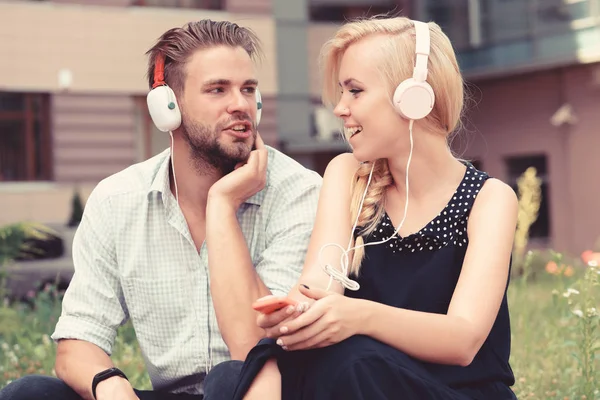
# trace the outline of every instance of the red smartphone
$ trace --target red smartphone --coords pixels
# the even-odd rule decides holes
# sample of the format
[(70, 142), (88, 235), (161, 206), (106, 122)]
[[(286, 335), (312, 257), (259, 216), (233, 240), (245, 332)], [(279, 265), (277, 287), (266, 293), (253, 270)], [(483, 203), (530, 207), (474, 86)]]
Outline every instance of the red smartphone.
[(283, 308), (290, 305), (295, 305), (298, 303), (294, 300), (290, 299), (286, 297), (281, 297), (272, 295), (268, 295), (257, 300), (252, 305), (253, 309), (264, 314), (270, 314)]

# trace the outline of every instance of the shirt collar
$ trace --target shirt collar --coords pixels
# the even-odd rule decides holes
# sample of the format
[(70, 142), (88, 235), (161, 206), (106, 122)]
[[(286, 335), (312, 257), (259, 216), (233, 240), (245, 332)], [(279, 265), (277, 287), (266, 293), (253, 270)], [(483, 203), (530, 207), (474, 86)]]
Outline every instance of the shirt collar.
[[(170, 149), (168, 149), (163, 152), (164, 156), (161, 159), (159, 166), (150, 186), (148, 193), (148, 199), (151, 193), (156, 192), (162, 196), (164, 203), (165, 199), (170, 199), (170, 196), (164, 194), (170, 194), (170, 176), (169, 172), (171, 165)], [(269, 185), (269, 170), (267, 170), (267, 183), (264, 189), (258, 192), (246, 200), (245, 203), (260, 206), (262, 203), (266, 194), (266, 189)], [(272, 152), (269, 150), (269, 164), (272, 160)]]

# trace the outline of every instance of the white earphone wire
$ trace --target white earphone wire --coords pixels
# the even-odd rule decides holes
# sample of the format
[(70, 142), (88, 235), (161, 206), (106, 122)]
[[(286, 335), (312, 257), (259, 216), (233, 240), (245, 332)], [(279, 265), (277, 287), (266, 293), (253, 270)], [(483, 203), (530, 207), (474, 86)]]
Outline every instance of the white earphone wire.
[[(172, 171), (175, 190), (175, 196), (178, 207), (181, 209), (179, 202), (178, 188), (174, 165), (175, 162), (174, 157), (174, 141), (172, 131), (169, 131), (171, 144), (170, 152), (171, 154), (171, 167)], [(204, 342), (204, 338), (200, 335), (201, 342), (204, 349), (206, 374), (209, 372), (212, 367), (212, 359), (213, 355), (212, 348), (210, 348), (210, 340), (208, 347)], [(182, 257), (185, 254), (182, 236), (180, 233), (179, 235)], [(207, 303), (207, 308), (208, 328), (210, 331), (210, 307)]]
[(342, 254), (340, 260), (341, 271), (328, 264), (323, 265), (323, 269), (330, 277), (326, 290), (330, 289), (333, 280), (337, 281), (346, 288), (354, 291), (359, 290), (360, 286), (357, 282), (348, 277), (349, 261), (348, 253), (358, 248), (386, 243), (397, 235), (404, 223), (407, 216), (409, 197), (409, 168), (411, 163), (414, 145), (413, 136), (413, 128), (414, 120), (409, 120), (409, 127), (410, 149), (405, 172), (405, 185), (406, 195), (403, 218), (395, 230), (393, 235), (386, 239), (381, 241), (367, 243), (354, 247), (350, 247), (353, 241), (354, 234), (362, 207), (372, 178), (375, 164), (374, 161), (369, 175), (366, 187), (360, 202), (354, 224), (351, 230), (349, 242), (345, 251), (342, 246), (336, 243), (328, 243), (322, 246), (318, 254), (318, 262), (320, 263), (322, 251), (326, 248), (330, 246), (338, 247), (342, 250)]

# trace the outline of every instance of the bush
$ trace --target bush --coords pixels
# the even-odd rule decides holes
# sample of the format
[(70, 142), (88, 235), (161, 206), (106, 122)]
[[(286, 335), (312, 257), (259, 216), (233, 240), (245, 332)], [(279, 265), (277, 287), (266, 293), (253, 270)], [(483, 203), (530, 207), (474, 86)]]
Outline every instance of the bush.
[(72, 199), (71, 215), (67, 225), (70, 227), (74, 227), (78, 226), (81, 221), (82, 217), (83, 217), (84, 207), (79, 190), (75, 189)]
[[(0, 389), (12, 381), (26, 375), (37, 374), (55, 376), (54, 365), (56, 353), (56, 347), (50, 336), (53, 331), (61, 311), (61, 302), (59, 294), (53, 286), (48, 285), (33, 301), (33, 308), (23, 304), (16, 304), (10, 307), (0, 307), (0, 318), (3, 322), (0, 326)], [(116, 341), (113, 350), (112, 359), (116, 366), (122, 369), (136, 388), (144, 390), (150, 390), (151, 386), (132, 325), (128, 323), (119, 328)]]

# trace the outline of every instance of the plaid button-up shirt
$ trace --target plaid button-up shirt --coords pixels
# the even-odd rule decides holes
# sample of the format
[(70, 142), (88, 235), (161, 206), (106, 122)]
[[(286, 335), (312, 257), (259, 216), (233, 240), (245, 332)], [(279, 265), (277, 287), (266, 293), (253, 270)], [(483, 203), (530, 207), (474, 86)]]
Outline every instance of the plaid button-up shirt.
[[(182, 213), (169, 187), (170, 153), (168, 149), (149, 160), (132, 166), (100, 182), (89, 197), (73, 245), (74, 275), (63, 300), (62, 312), (52, 337), (55, 341), (65, 337), (92, 342), (110, 355), (118, 326), (131, 319), (145, 359), (147, 369), (154, 389), (202, 394), (202, 380), (206, 373), (207, 349), (211, 348), (213, 365), (229, 359), (229, 353), (219, 331), (209, 289), (207, 249), (205, 244), (197, 251)], [(274, 295), (285, 295), (296, 282), (301, 272), (316, 212), (321, 177), (273, 148), (268, 147), (269, 160), (266, 187), (241, 205), (237, 217), (257, 273)]]

